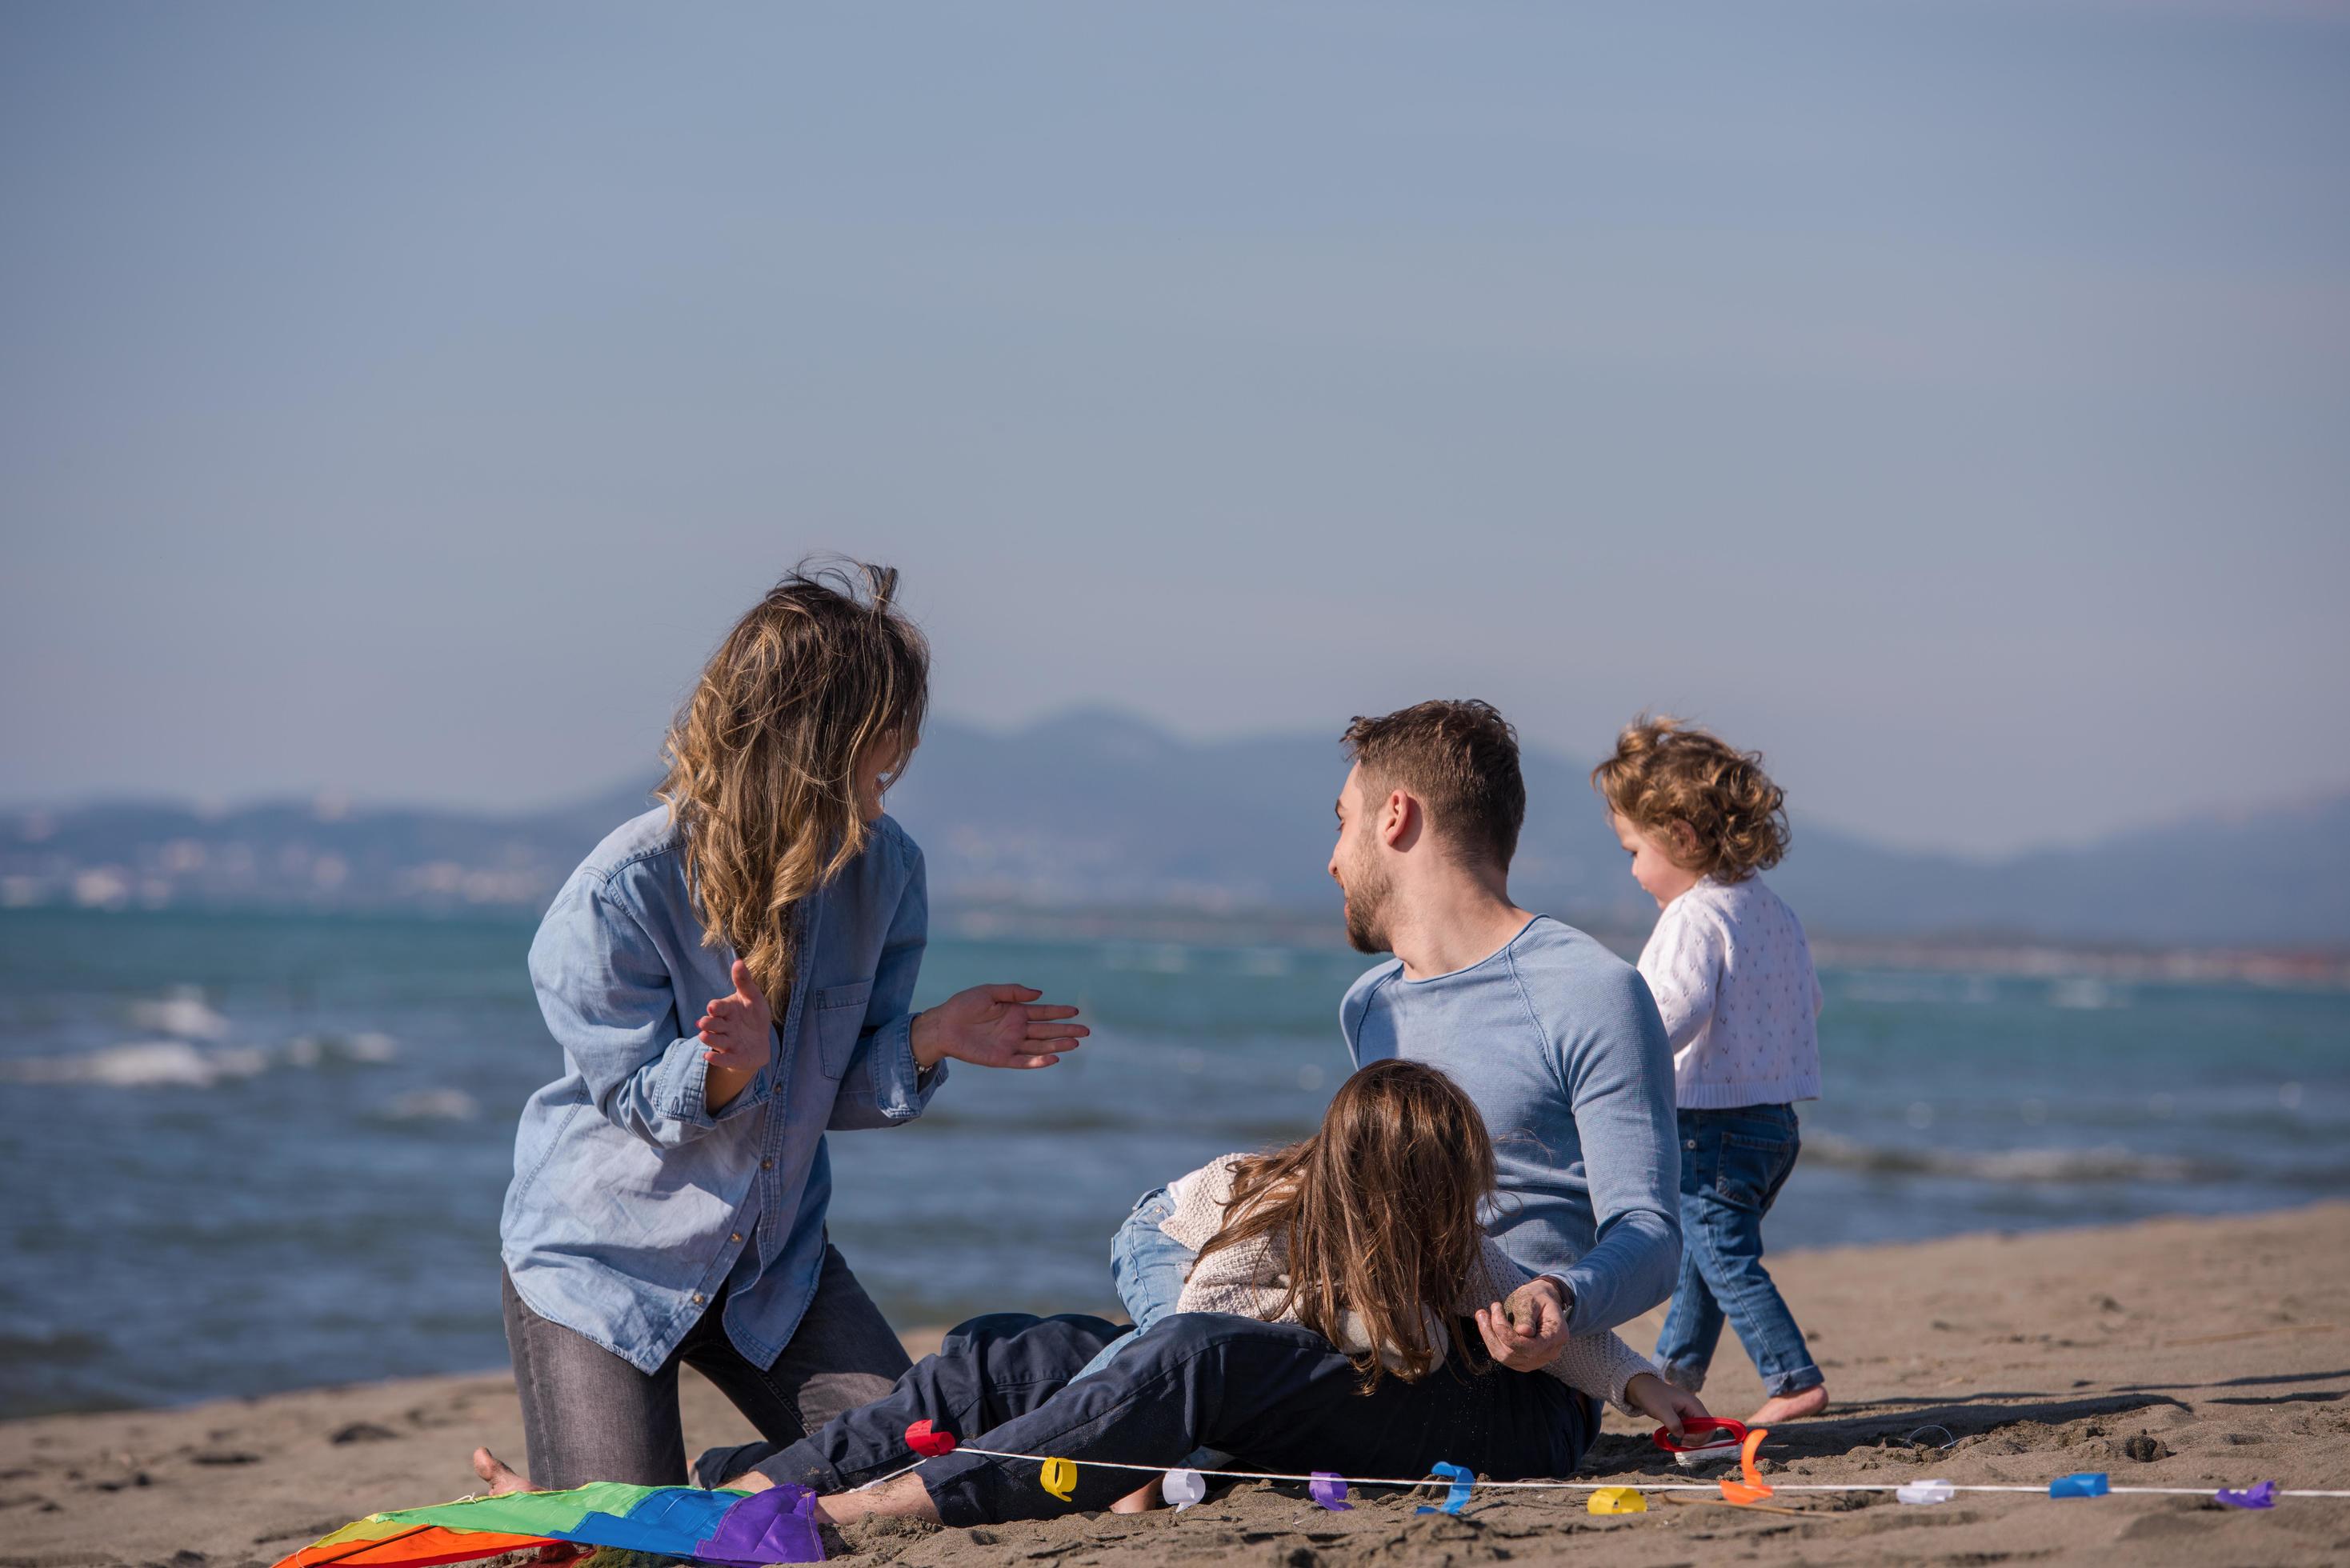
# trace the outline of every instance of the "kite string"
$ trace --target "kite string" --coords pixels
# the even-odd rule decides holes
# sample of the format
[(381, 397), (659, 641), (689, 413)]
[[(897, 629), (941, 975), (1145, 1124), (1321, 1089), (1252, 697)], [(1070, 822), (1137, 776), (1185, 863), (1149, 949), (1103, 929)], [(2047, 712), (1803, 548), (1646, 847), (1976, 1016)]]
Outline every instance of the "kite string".
[[(1477, 1488), (1488, 1490), (1569, 1490), (1626, 1486), (1638, 1490), (1719, 1492), (1719, 1482), (1678, 1482), (1548, 1480), (1509, 1481), (1476, 1481)], [(1899, 1483), (1773, 1483), (1774, 1490), (1802, 1492), (1888, 1492), (1899, 1490)], [(2109, 1486), (2112, 1494), (2210, 1496), (2213, 1488)], [(1409, 1488), (1442, 1483), (1426, 1476), (1411, 1479), (1337, 1477), (1351, 1486)], [(2046, 1485), (1951, 1483), (1954, 1491), (2046, 1494)], [(1214, 1472), (1224, 1479), (1304, 1482), (1324, 1478), (1310, 1474), (1222, 1470)], [(959, 1446), (954, 1453), (1040, 1463), (1055, 1457)], [(1080, 1466), (1162, 1474), (1172, 1466), (1103, 1460), (1078, 1460)], [(2350, 1498), (2350, 1490), (2280, 1490), (2274, 1494), (2280, 1497)], [(927, 1458), (866, 1485), (878, 1485), (920, 1469)]]

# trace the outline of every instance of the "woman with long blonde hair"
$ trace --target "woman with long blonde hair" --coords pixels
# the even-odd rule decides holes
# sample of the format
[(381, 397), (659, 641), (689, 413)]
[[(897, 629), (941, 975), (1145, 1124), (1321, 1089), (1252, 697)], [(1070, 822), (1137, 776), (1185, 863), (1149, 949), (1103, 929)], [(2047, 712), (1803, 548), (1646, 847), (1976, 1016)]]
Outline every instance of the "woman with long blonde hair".
[(882, 810), (882, 796), (915, 751), (926, 708), (929, 655), (922, 635), (895, 605), (896, 572), (862, 566), (789, 574), (728, 632), (669, 733), (661, 805), (619, 826), (576, 870), (546, 913), (530, 951), (531, 975), (564, 1071), (525, 1104), (502, 1224), (505, 1316), (531, 1469), (547, 1484), (679, 1484), (687, 1478), (676, 1386), (681, 1364), (701, 1369), (771, 1441), (788, 1444), (887, 1390), (910, 1365), (898, 1339), (825, 1233), (830, 1180), (826, 1132), (897, 1127), (918, 1116), (947, 1075), (947, 1058), (1010, 1069), (1050, 1066), (1087, 1033), (1069, 1006), (1039, 1005), (1032, 987), (976, 986), (918, 1014), (910, 1007), (927, 924), (921, 851)]

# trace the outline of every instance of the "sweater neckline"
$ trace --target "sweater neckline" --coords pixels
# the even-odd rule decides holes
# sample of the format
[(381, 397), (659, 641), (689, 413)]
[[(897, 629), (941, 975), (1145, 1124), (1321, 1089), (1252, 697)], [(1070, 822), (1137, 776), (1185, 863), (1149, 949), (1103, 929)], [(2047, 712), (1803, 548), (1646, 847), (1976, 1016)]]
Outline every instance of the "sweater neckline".
[(1397, 979), (1408, 986), (1428, 986), (1469, 975), (1505, 956), (1535, 925), (1551, 917), (1538, 912), (1534, 914), (1504, 942), (1482, 959), (1455, 970), (1414, 980), (1403, 973), (1400, 958), (1397, 961), (1399, 966)]

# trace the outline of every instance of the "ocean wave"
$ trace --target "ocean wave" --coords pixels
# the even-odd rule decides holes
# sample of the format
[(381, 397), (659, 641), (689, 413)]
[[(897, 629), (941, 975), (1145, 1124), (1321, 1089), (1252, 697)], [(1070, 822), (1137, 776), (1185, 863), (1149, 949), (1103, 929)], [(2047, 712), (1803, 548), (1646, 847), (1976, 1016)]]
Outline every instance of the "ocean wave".
[(135, 1041), (86, 1052), (0, 1063), (0, 1081), (47, 1085), (90, 1085), (119, 1088), (209, 1088), (255, 1077), (278, 1065), (308, 1068), (339, 1063), (378, 1066), (396, 1059), (396, 1043), (383, 1034), (362, 1033), (346, 1037), (300, 1037), (275, 1052), (253, 1046), (199, 1045), (178, 1038)]
[(0, 1329), (0, 1367), (26, 1365), (51, 1366), (60, 1364), (88, 1364), (99, 1361), (109, 1348), (105, 1338), (84, 1331), (40, 1325), (16, 1325)]
[(198, 988), (182, 986), (161, 999), (132, 1003), (129, 1012), (134, 1026), (158, 1034), (191, 1040), (219, 1041), (225, 1039), (230, 1032), (229, 1020), (205, 1003)]
[(298, 1036), (285, 1047), (285, 1058), (292, 1066), (311, 1067), (333, 1064), (385, 1064), (397, 1059), (398, 1044), (390, 1036), (380, 1033), (364, 1032), (349, 1035)]
[(211, 1087), (224, 1082), (252, 1077), (267, 1069), (268, 1058), (261, 1050), (244, 1047), (201, 1048), (180, 1039), (130, 1043), (87, 1053), (0, 1064), (0, 1076), (17, 1082), (57, 1085), (84, 1084), (127, 1088), (161, 1087)]
[(394, 1121), (470, 1120), (478, 1116), (480, 1107), (474, 1097), (462, 1090), (445, 1087), (415, 1091), (396, 1096), (383, 1110), (383, 1117)]
[(1886, 1147), (1823, 1134), (1804, 1134), (1802, 1155), (1807, 1162), (1868, 1173), (1942, 1177), (2005, 1183), (2045, 1183), (2181, 1182), (2224, 1179), (2241, 1174), (2235, 1166), (2212, 1161), (2135, 1153), (2118, 1146), (2081, 1148), (2042, 1147), (1991, 1151), (1970, 1151), (1913, 1147)]

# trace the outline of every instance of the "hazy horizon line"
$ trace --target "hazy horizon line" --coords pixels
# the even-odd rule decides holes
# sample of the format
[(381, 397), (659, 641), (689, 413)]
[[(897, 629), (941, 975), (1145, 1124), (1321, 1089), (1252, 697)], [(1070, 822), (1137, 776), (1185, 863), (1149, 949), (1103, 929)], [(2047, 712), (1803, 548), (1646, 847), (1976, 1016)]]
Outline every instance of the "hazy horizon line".
[[(0, 798), (0, 812), (21, 820), (50, 814), (110, 808), (184, 809), (205, 820), (270, 807), (305, 807), (320, 821), (338, 820), (352, 814), (391, 815), (404, 812), (498, 820), (520, 820), (591, 805), (630, 788), (629, 777), (619, 774), (598, 787), (528, 804), (500, 805), (454, 797), (368, 795), (338, 784), (288, 784), (233, 797), (202, 794), (99, 789), (67, 797)], [(2001, 850), (1980, 851), (1943, 845), (1899, 842), (1841, 826), (1828, 817), (1796, 809), (1789, 814), (1799, 828), (1819, 829), (1879, 852), (1935, 857), (1978, 867), (1996, 867), (2042, 855), (2081, 851), (2144, 834), (2203, 824), (2222, 824), (2324, 806), (2350, 794), (2350, 778), (2281, 795), (2196, 806), (2070, 839), (2036, 840)], [(1222, 733), (1196, 733), (1131, 707), (1087, 701), (1014, 723), (992, 723), (949, 714), (935, 715), (930, 722), (1001, 741), (1076, 720), (1107, 720), (1134, 725), (1191, 750), (1220, 749), (1263, 742), (1305, 740), (1310, 733), (1303, 728), (1261, 728)], [(1574, 752), (1530, 741), (1522, 749), (1579, 769), (1586, 762)], [(660, 766), (657, 757), (647, 760), (642, 774), (649, 798)], [(1335, 729), (1328, 741), (1335, 753), (1339, 743)]]

